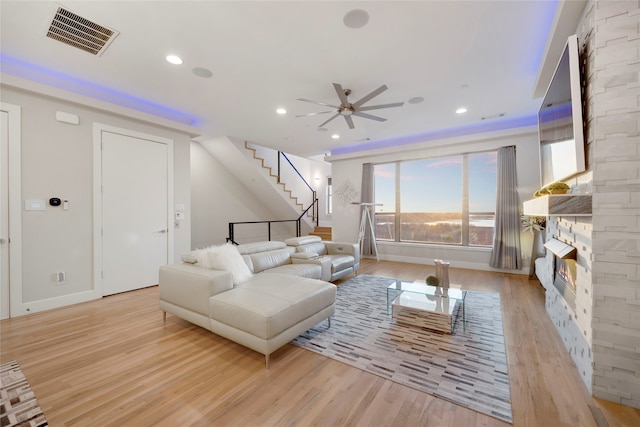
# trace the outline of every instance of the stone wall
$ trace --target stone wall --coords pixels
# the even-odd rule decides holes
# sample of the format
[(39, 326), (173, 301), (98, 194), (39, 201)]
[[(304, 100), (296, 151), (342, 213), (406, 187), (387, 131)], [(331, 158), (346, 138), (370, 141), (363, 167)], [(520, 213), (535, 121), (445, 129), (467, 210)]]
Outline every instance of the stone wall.
[(583, 66), (585, 136), (587, 141), (587, 173), (567, 183), (588, 189), (593, 195), (593, 216), (589, 219), (574, 217), (549, 217), (547, 223), (546, 239), (553, 237), (578, 248), (578, 273), (575, 311), (571, 309), (551, 283), (553, 255), (548, 253), (545, 263), (541, 263), (539, 276), (546, 290), (546, 309), (574, 361), (587, 387), (594, 396), (640, 409), (640, 2), (589, 0), (577, 29)]
[[(592, 217), (558, 216), (547, 217), (546, 234), (546, 240), (554, 238), (576, 248), (577, 252), (576, 260), (577, 266), (575, 310), (568, 304), (553, 284), (553, 275), (554, 255), (548, 250), (546, 254), (545, 273), (537, 271), (538, 276), (546, 291), (546, 311), (553, 322), (567, 350), (571, 356), (588, 390), (592, 393), (593, 363), (592, 320), (593, 316), (592, 253)], [(573, 188), (591, 189), (592, 172), (588, 172), (568, 182)]]
[(587, 79), (589, 151), (590, 169), (593, 173), (593, 270), (592, 274), (594, 303), (592, 324), (593, 334), (593, 396), (640, 408), (640, 117), (640, 6), (638, 1), (592, 1), (588, 4), (584, 30), (591, 26), (588, 44), (589, 62)]

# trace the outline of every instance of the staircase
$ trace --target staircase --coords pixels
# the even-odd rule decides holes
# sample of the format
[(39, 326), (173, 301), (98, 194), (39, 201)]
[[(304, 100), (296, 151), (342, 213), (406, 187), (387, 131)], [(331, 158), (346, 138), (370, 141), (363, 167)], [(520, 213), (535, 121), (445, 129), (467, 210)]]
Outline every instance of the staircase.
[(277, 183), (282, 186), (283, 191), (288, 194), (288, 197), (292, 200), (294, 204), (300, 208), (300, 213), (304, 208), (304, 204), (299, 201), (298, 197), (293, 194), (293, 189), (288, 188), (286, 182), (283, 182), (277, 172), (277, 171), (274, 172), (273, 167), (268, 164), (274, 162), (269, 162), (264, 154), (264, 149), (261, 150), (261, 155), (258, 155), (258, 146), (252, 145), (245, 141), (245, 148), (252, 152), (253, 159), (257, 160), (261, 163), (261, 167), (267, 170), (269, 175), (270, 176), (276, 179)]
[[(248, 189), (272, 213), (263, 221), (251, 221), (229, 222), (229, 234), (227, 238), (232, 238), (241, 243), (268, 239), (281, 240), (295, 235), (300, 236), (309, 234), (318, 224), (319, 217), (318, 202), (315, 192), (292, 164), (288, 156), (284, 153), (231, 137), (221, 137), (199, 143), (211, 154)], [(298, 166), (306, 175), (310, 175), (310, 166), (303, 162)], [(297, 157), (290, 157), (297, 162)]]
[(321, 237), (322, 240), (331, 241), (332, 239), (332, 228), (330, 227), (324, 227), (316, 226), (314, 230), (314, 231), (308, 233), (309, 235), (313, 235)]
[(303, 213), (307, 210), (305, 217), (312, 223), (317, 222), (318, 211), (317, 213), (316, 193), (298, 171), (285, 154), (279, 151), (247, 142), (245, 140), (245, 148), (251, 152), (254, 159), (260, 162), (262, 168), (267, 171), (268, 175), (276, 180), (276, 183), (282, 186), (282, 190), (298, 209), (298, 212)]

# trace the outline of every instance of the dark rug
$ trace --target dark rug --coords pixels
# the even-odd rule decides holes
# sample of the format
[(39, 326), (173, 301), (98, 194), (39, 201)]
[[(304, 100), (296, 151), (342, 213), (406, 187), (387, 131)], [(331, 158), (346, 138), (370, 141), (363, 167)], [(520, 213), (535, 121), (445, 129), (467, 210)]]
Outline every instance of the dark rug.
[(31, 388), (26, 379), (19, 365), (16, 361), (10, 361), (0, 365), (0, 426), (5, 427), (12, 427), (16, 426), (25, 427), (40, 427), (49, 426)]
[(442, 333), (424, 328), (396, 323), (387, 312), (386, 288), (397, 280), (378, 276), (360, 275), (337, 287), (336, 312), (328, 329), (325, 321), (293, 340), (294, 344), (377, 375), (504, 421), (512, 423), (509, 382), (501, 313), (499, 293), (468, 291), (466, 298), (466, 331), (460, 314), (455, 324), (453, 334)]

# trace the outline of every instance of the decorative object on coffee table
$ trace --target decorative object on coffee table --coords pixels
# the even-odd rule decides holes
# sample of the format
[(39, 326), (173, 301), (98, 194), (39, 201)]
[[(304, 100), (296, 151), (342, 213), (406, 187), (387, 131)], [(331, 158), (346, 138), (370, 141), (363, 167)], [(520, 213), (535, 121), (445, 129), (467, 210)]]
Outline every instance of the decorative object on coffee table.
[(426, 284), (432, 286), (437, 286), (439, 285), (439, 281), (438, 277), (431, 275), (426, 278)]
[(439, 286), (445, 288), (449, 288), (449, 275), (448, 270), (450, 263), (437, 259), (434, 261), (436, 269), (436, 274), (435, 274), (439, 281)]

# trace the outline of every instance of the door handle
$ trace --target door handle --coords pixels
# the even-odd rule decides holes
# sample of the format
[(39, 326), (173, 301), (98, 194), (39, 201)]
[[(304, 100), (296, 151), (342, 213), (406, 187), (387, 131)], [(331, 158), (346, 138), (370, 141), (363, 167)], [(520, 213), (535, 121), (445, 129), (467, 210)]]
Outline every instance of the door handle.
[(163, 234), (168, 232), (168, 230), (164, 229), (163, 230), (159, 230), (157, 233)]

